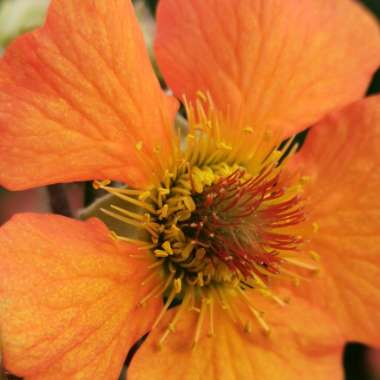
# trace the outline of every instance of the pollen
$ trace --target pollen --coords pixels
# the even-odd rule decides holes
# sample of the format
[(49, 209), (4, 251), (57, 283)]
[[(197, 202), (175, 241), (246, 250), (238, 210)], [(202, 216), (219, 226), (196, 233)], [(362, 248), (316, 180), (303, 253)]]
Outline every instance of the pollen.
[(140, 141), (136, 143), (135, 146), (137, 150), (137, 151), (141, 151), (143, 147), (143, 143), (144, 142)]
[[(251, 332), (255, 325), (267, 336), (271, 332), (263, 312), (259, 311), (249, 297), (250, 292), (254, 292), (283, 308), (288, 303), (271, 289), (272, 280), (293, 282), (298, 284), (318, 270), (317, 262), (318, 254), (307, 249), (307, 241), (304, 237), (306, 231), (318, 232), (319, 226), (308, 221), (304, 211), (304, 199), (303, 190), (308, 181), (305, 177), (289, 177), (284, 167), (297, 148), (292, 139), (280, 144), (271, 133), (262, 133), (262, 146), (247, 147), (243, 138), (239, 143), (221, 140), (222, 120), (208, 95), (201, 93), (193, 106), (185, 100), (189, 129), (183, 151), (180, 151), (173, 167), (167, 171), (158, 186), (150, 189), (131, 189), (127, 187), (112, 187), (109, 181), (95, 181), (94, 186), (105, 190), (126, 203), (124, 207), (113, 205), (101, 211), (138, 231), (141, 238), (113, 234), (113, 238), (138, 244), (141, 249), (145, 249), (155, 262), (148, 268), (152, 273), (159, 270), (163, 278), (162, 283), (147, 292), (139, 304), (144, 304), (154, 297), (162, 296), (165, 301), (162, 311), (154, 322), (154, 328), (162, 321), (162, 317), (175, 300), (179, 305), (173, 319), (168, 326), (159, 342), (161, 346), (175, 328), (182, 315), (187, 312), (197, 313), (197, 320), (192, 344), (194, 348), (205, 332), (208, 337), (214, 336), (214, 310), (216, 302), (247, 333)], [(251, 319), (243, 320), (234, 305), (237, 298), (243, 303)], [(243, 136), (254, 132), (253, 127), (248, 126), (242, 129)], [(137, 143), (136, 150), (142, 150), (142, 143)], [(268, 146), (268, 140), (272, 140), (272, 146)], [(149, 282), (150, 274), (144, 284)]]

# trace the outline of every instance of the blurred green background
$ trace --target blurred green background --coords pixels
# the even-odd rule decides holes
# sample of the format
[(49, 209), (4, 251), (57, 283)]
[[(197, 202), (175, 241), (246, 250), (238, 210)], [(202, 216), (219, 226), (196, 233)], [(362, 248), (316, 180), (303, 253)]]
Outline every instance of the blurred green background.
[[(16, 193), (10, 193), (0, 189), (0, 224), (12, 214), (22, 210), (31, 210), (44, 212), (51, 211), (65, 214), (64, 210), (72, 208), (77, 209), (92, 202), (94, 198), (94, 194), (91, 184), (73, 184), (62, 187), (62, 185)], [(43, 23), (49, 0), (0, 0), (0, 53), (17, 35), (35, 28)], [(343, 359), (344, 366), (346, 371), (346, 380), (380, 380), (380, 351), (374, 351), (360, 344), (350, 343), (346, 348)], [(152, 44), (154, 32), (154, 17), (158, 0), (134, 0), (136, 8), (152, 58)], [(361, 0), (378, 18), (380, 21), (380, 0)], [(380, 93), (380, 69), (374, 77), (368, 91), (369, 94)]]

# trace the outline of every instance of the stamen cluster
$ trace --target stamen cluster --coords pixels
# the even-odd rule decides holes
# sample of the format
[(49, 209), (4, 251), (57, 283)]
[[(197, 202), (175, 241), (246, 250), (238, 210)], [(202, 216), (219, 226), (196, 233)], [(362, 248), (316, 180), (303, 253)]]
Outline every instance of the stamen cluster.
[[(140, 301), (142, 305), (155, 297), (164, 296), (165, 303), (153, 326), (157, 326), (175, 299), (181, 301), (178, 310), (160, 340), (161, 345), (174, 328), (183, 313), (189, 310), (199, 314), (193, 344), (197, 343), (206, 325), (205, 320), (208, 314), (208, 333), (211, 337), (214, 332), (213, 324), (214, 304), (218, 304), (236, 321), (242, 320), (234, 311), (233, 303), (236, 297), (242, 300), (250, 314), (265, 333), (269, 333), (269, 327), (261, 313), (252, 302), (246, 290), (253, 290), (281, 306), (286, 302), (273, 291), (270, 279), (275, 278), (297, 282), (318, 268), (308, 260), (319, 257), (312, 251), (307, 251), (305, 237), (309, 235), (310, 225), (305, 220), (302, 195), (305, 178), (295, 176), (289, 179), (284, 172), (284, 154), (291, 158), (297, 147), (290, 138), (282, 147), (273, 135), (273, 145), (268, 147), (268, 136), (264, 133), (257, 141), (257, 145), (250, 148), (251, 154), (242, 156), (240, 142), (230, 144), (220, 138), (221, 118), (208, 97), (201, 96), (195, 108), (187, 103), (189, 130), (184, 151), (178, 152), (172, 169), (166, 172), (159, 186), (152, 189), (135, 189), (110, 187), (108, 182), (96, 182), (94, 186), (104, 189), (127, 203), (124, 208), (112, 203), (109, 209), (101, 209), (105, 214), (128, 225), (125, 235), (112, 234), (115, 238), (138, 245), (142, 254), (153, 255), (156, 261), (147, 268), (149, 274), (141, 285), (146, 287), (159, 271), (163, 280), (148, 291)], [(250, 319), (243, 323), (243, 327), (248, 333), (252, 329)], [(253, 128), (243, 128), (243, 133), (253, 133)], [(312, 226), (315, 231), (318, 226)]]
[(257, 276), (265, 276), (279, 273), (282, 261), (281, 252), (298, 249), (298, 245), (302, 243), (301, 237), (279, 232), (275, 230), (302, 222), (304, 218), (298, 194), (284, 200), (285, 190), (279, 186), (279, 176), (268, 168), (264, 168), (257, 176), (252, 176), (240, 167), (230, 167), (226, 165), (217, 165), (212, 168), (190, 168), (176, 179), (169, 182), (169, 186), (161, 194), (161, 213), (158, 219), (163, 228), (157, 243), (158, 248), (153, 251), (179, 278), (185, 279), (186, 283), (200, 287), (225, 283), (234, 284), (243, 280), (247, 281)]

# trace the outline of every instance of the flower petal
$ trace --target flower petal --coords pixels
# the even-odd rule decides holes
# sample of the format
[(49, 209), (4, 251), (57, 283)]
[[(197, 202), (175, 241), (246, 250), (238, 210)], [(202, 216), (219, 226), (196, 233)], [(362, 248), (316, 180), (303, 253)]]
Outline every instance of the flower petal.
[(18, 214), (0, 229), (0, 258), (1, 266), (0, 289), (0, 322), (4, 364), (9, 371), (32, 380), (51, 380), (59, 378), (72, 379), (110, 379), (117, 378), (128, 350), (135, 341), (148, 330), (160, 306), (161, 301), (151, 302), (144, 308), (136, 306), (141, 294), (141, 282), (145, 275), (146, 261), (129, 258), (129, 254), (136, 251), (135, 246), (119, 244), (110, 239), (108, 231), (102, 223), (95, 219), (85, 222), (80, 222), (59, 216), (30, 214)]
[(327, 118), (312, 129), (297, 160), (304, 174), (311, 176), (306, 190), (311, 204), (310, 217), (318, 223), (319, 231), (312, 237), (311, 246), (321, 257), (321, 273), (318, 280), (311, 283), (311, 287), (300, 287), (308, 299), (314, 294), (315, 300), (337, 317), (348, 339), (364, 342), (380, 346), (380, 222), (380, 199), (379, 195), (380, 181), (380, 96), (374, 96), (351, 106)]
[(140, 186), (148, 185), (157, 180), (170, 162), (173, 142), (172, 124), (177, 102), (163, 93), (154, 75), (134, 13), (131, 2), (123, 0), (64, 0), (53, 0), (48, 13), (46, 24), (42, 29), (20, 37), (8, 49), (0, 64), (0, 183), (11, 189), (21, 189), (49, 183), (109, 178)]
[[(209, 1), (161, 0), (158, 10), (158, 28), (156, 44), (156, 53), (159, 65), (168, 83), (179, 97), (184, 94), (193, 101), (198, 91), (209, 92), (216, 106), (232, 119), (224, 132), (229, 140), (256, 141), (259, 131), (275, 131), (290, 134), (300, 130), (321, 118), (327, 112), (349, 103), (362, 96), (373, 72), (380, 63), (380, 35), (378, 26), (365, 10), (353, 0), (327, 0), (244, 0), (240, 1), (220, 0)], [(245, 133), (253, 129), (254, 133), (250, 135)]]
[[(253, 379), (268, 380), (279, 379), (283, 380), (308, 379), (312, 373), (314, 379), (342, 379), (342, 370), (340, 360), (342, 345), (341, 338), (336, 328), (325, 314), (302, 301), (293, 299), (294, 303), (282, 309), (278, 307), (267, 309), (265, 314), (272, 326), (272, 334), (266, 337), (255, 327), (251, 334), (245, 332), (230, 320), (227, 312), (216, 305), (214, 316), (215, 335), (211, 338), (204, 336), (192, 350), (191, 346), (197, 321), (197, 312), (188, 312), (178, 324), (173, 334), (168, 337), (162, 348), (157, 349), (157, 343), (170, 321), (170, 316), (162, 328), (152, 332), (133, 360), (128, 371), (128, 380), (159, 379), (208, 380), (249, 380)], [(243, 306), (237, 311), (242, 313)], [(244, 318), (251, 316), (239, 315)]]

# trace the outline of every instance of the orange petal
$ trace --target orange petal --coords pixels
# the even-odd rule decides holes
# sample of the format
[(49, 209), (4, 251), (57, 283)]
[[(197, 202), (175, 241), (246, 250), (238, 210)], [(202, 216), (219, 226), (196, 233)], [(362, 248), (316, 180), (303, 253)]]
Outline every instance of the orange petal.
[(301, 287), (300, 291), (305, 291), (308, 298), (314, 293), (315, 300), (337, 317), (348, 339), (380, 346), (380, 199), (379, 195), (380, 181), (380, 96), (375, 96), (355, 104), (327, 118), (312, 129), (297, 161), (306, 175), (310, 176), (307, 192), (311, 207), (309, 216), (319, 224), (319, 232), (314, 235), (311, 242), (311, 248), (321, 255), (322, 272), (319, 279), (311, 283), (311, 287)]
[(0, 289), (0, 326), (4, 364), (9, 371), (32, 380), (79, 379), (116, 379), (119, 374), (128, 349), (143, 334), (147, 331), (160, 305), (160, 301), (152, 302), (145, 308), (135, 306), (142, 294), (140, 290), (146, 261), (133, 259), (128, 256), (137, 250), (134, 246), (118, 244), (108, 237), (108, 231), (102, 223), (95, 219), (85, 223), (58, 216), (30, 214), (18, 214), (0, 229), (0, 258), (1, 266)]
[[(215, 380), (249, 380), (253, 379), (268, 380), (284, 380), (309, 379), (312, 373), (315, 380), (342, 379), (341, 356), (342, 340), (335, 326), (324, 313), (300, 300), (293, 299), (292, 304), (284, 308), (272, 307), (265, 315), (272, 327), (272, 334), (266, 337), (254, 325), (252, 333), (247, 333), (231, 321), (226, 311), (215, 303), (214, 324), (216, 334), (212, 337), (204, 336), (192, 350), (191, 346), (198, 316), (196, 312), (188, 312), (161, 348), (157, 349), (157, 343), (170, 320), (170, 315), (161, 329), (152, 332), (133, 360), (128, 371), (128, 380), (162, 379), (173, 380), (198, 380), (202, 379)], [(243, 312), (245, 305), (240, 305), (241, 318), (251, 318)]]
[(198, 91), (209, 92), (216, 106), (232, 119), (223, 132), (229, 141), (257, 141), (258, 135), (264, 131), (278, 132), (291, 134), (320, 119), (322, 115), (357, 99), (362, 96), (373, 72), (380, 63), (380, 35), (378, 25), (361, 6), (351, 0), (332, 1), (328, 0), (245, 0), (239, 1), (221, 0), (208, 2), (203, 0), (186, 1), (170, 0), (161, 0), (158, 10), (158, 32), (155, 46), (158, 62), (167, 81), (177, 95), (194, 99)]
[(7, 49), (5, 56), (0, 63), (0, 183), (11, 189), (21, 189), (50, 183), (109, 178), (140, 186), (148, 185), (157, 180), (170, 162), (173, 142), (172, 123), (176, 109), (176, 101), (163, 93), (154, 75), (130, 1), (122, 0), (64, 0), (53, 0), (49, 10), (46, 25), (41, 29), (21, 37)]

